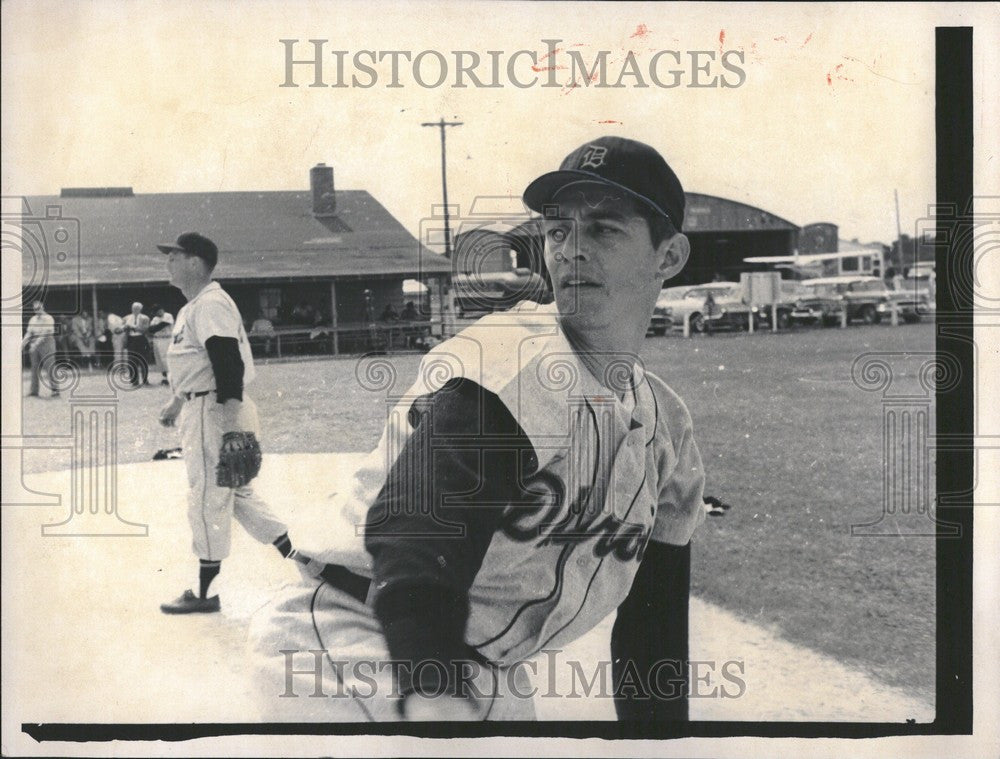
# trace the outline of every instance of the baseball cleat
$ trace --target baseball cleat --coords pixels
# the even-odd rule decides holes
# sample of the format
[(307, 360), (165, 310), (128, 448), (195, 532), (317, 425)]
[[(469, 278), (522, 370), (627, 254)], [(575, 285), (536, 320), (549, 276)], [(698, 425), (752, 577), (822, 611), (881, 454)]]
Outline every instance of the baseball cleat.
[(163, 604), (160, 607), (162, 612), (168, 614), (211, 613), (220, 611), (220, 601), (218, 595), (205, 598), (201, 598), (188, 589), (179, 598), (172, 602)]

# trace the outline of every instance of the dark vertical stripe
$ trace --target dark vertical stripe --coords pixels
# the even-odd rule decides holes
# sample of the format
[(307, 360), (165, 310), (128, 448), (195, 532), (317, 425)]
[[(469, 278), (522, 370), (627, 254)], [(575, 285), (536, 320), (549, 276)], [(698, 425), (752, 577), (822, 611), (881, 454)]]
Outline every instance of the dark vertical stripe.
[(194, 400), (199, 403), (199, 413), (200, 437), (202, 472), (201, 515), (205, 533), (206, 545), (209, 554), (208, 558), (212, 560), (212, 554), (210, 540), (210, 533), (207, 521), (205, 515), (205, 507), (208, 489), (208, 480), (209, 476), (205, 435), (206, 422), (205, 415), (205, 400), (211, 396), (203, 396)]
[[(951, 388), (938, 384), (936, 425), (937, 435), (962, 441), (961, 449), (937, 452), (938, 519), (950, 525), (938, 524), (936, 592), (937, 662), (935, 727), (942, 733), (970, 733), (972, 729), (972, 577), (973, 511), (974, 347), (972, 325), (972, 277), (974, 261), (973, 188), (973, 29), (965, 26), (936, 29), (936, 190), (939, 212), (936, 268), (939, 274), (937, 353), (952, 356), (961, 368)], [(959, 526), (960, 534), (951, 538), (945, 533), (952, 524)]]

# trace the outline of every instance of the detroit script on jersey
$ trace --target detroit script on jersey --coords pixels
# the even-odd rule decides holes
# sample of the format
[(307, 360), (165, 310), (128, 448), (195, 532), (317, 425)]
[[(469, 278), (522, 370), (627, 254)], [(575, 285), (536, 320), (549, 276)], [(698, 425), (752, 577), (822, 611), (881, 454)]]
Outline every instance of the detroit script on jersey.
[[(538, 464), (519, 483), (528, 500), (509, 505), (469, 592), (470, 614), (465, 639), (493, 662), (510, 662), (532, 656), (544, 647), (564, 645), (594, 627), (624, 600), (649, 539), (684, 546), (704, 517), (702, 462), (693, 438), (690, 416), (682, 401), (661, 379), (643, 371), (635, 356), (618, 357), (611, 365), (620, 382), (635, 389), (627, 405), (585, 369), (559, 328), (554, 305), (539, 309), (532, 303), (532, 310), (485, 317), (426, 355), (408, 392), (390, 399), (394, 405), (378, 445), (356, 472), (353, 484), (332, 499), (341, 523), (318, 517), (309, 539), (319, 557), (371, 576), (370, 563), (359, 528), (413, 429), (408, 419), (412, 404), (458, 376), (474, 381), (500, 398), (529, 438)], [(449, 524), (441, 520), (441, 534), (448, 534)]]

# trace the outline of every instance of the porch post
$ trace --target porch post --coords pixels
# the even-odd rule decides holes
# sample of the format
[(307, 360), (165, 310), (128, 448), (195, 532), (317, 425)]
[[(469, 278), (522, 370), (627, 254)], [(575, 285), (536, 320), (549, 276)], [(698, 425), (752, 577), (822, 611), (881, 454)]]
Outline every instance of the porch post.
[(335, 280), (331, 280), (330, 285), (330, 302), (331, 324), (333, 331), (333, 354), (338, 356), (339, 350), (339, 344), (338, 321), (337, 308), (336, 285)]

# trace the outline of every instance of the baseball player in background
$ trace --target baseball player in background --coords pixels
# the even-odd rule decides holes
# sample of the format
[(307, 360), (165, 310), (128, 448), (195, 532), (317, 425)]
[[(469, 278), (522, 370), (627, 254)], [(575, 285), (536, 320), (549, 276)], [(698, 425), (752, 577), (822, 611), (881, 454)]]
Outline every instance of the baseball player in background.
[(156, 366), (162, 375), (161, 384), (165, 385), (169, 384), (167, 362), (166, 356), (171, 343), (173, 323), (173, 316), (163, 308), (155, 305), (153, 309), (154, 315), (150, 322), (149, 330), (153, 347), (153, 353)]
[(172, 614), (220, 611), (219, 595), (208, 595), (211, 585), (230, 549), (233, 517), (259, 542), (273, 544), (284, 557), (296, 557), (284, 523), (275, 516), (248, 484), (260, 469), (261, 455), (257, 440), (259, 425), (255, 406), (243, 389), (254, 377), (253, 361), (240, 313), (232, 299), (211, 276), (219, 258), (214, 242), (197, 233), (184, 233), (174, 243), (156, 246), (167, 255), (170, 283), (181, 290), (188, 301), (178, 313), (167, 355), (172, 400), (162, 408), (158, 421), (165, 426), (173, 426), (178, 418), (188, 481), (188, 517), (193, 536), (193, 549), (200, 562), (198, 592), (188, 589), (175, 601), (161, 605), (162, 612)]
[(107, 314), (107, 327), (111, 334), (113, 357), (113, 362), (124, 362), (126, 359), (126, 343), (127, 337), (125, 329), (125, 322), (123, 318), (114, 313)]
[[(316, 579), (286, 593), (252, 623), (251, 641), (265, 668), (262, 695), (280, 719), (373, 720), (534, 719), (527, 669), (532, 656), (571, 643), (617, 611), (610, 647), (615, 704), (619, 720), (686, 720), (690, 538), (709, 510), (703, 498), (704, 471), (685, 404), (661, 379), (644, 370), (639, 354), (662, 283), (678, 274), (689, 258), (689, 241), (680, 231), (686, 202), (679, 179), (655, 149), (632, 140), (604, 136), (573, 151), (558, 170), (539, 177), (524, 190), (525, 204), (540, 214), (555, 303), (524, 303), (507, 312), (487, 316), (425, 355), (416, 381), (390, 414), (379, 445), (329, 507), (311, 518), (300, 548), (314, 559), (304, 573)], [(313, 698), (313, 677), (321, 675), (324, 698)], [(291, 699), (296, 680), (309, 691)]]

